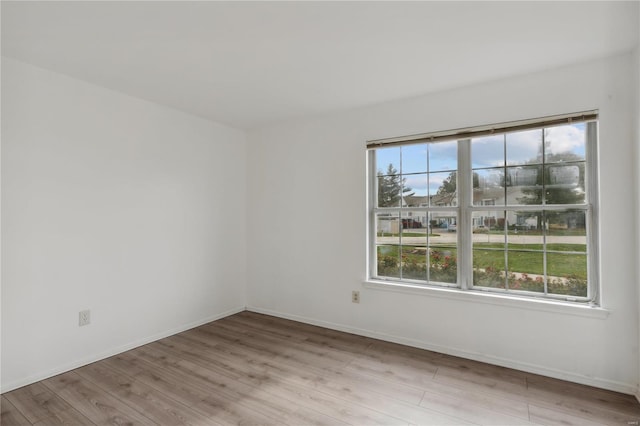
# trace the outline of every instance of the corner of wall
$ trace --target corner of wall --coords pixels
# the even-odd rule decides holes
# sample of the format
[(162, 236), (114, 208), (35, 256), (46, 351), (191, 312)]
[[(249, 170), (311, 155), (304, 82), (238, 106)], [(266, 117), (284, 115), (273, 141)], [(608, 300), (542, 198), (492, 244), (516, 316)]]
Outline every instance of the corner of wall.
[[(634, 51), (634, 73), (635, 91), (634, 113), (635, 121), (634, 125), (635, 145), (635, 154), (636, 164), (640, 164), (640, 30), (638, 30), (638, 42)], [(636, 218), (640, 213), (640, 171), (635, 167), (635, 181), (636, 189), (635, 193), (636, 201)], [(638, 314), (638, 323), (640, 326), (640, 263), (636, 267), (636, 284), (638, 303), (637, 316)], [(640, 348), (638, 348), (637, 359), (639, 367), (638, 372), (636, 397), (640, 402)], [(640, 256), (640, 224), (636, 223), (636, 258)], [(640, 7), (638, 7), (638, 21), (640, 24)]]
[[(246, 303), (246, 193), (246, 132), (3, 56), (2, 61), (2, 224), (2, 326), (1, 393), (245, 309)], [(92, 326), (78, 330), (77, 311), (92, 309)], [(32, 315), (22, 316), (23, 307), (30, 306)], [(236, 176), (235, 185), (229, 185), (228, 176)], [(235, 209), (222, 208), (222, 199)]]

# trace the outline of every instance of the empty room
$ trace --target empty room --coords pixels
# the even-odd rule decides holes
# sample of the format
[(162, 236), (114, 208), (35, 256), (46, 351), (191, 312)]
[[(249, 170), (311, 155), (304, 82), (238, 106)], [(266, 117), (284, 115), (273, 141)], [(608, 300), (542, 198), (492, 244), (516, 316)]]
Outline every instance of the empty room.
[(2, 425), (452, 425), (639, 425), (640, 416), (640, 1), (255, 2), (246, 1), (1, 1), (1, 336), (0, 381)]

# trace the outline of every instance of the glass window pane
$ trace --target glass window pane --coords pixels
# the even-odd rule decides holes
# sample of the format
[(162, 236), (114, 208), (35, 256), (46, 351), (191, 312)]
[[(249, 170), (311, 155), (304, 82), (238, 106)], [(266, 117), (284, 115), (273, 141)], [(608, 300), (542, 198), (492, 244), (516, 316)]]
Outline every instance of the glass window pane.
[(542, 163), (542, 129), (530, 130), (506, 134), (506, 145), (507, 165), (522, 165), (538, 163)]
[(446, 142), (442, 142), (429, 144), (429, 172), (450, 171), (457, 170), (457, 141), (450, 141)]
[(403, 180), (401, 175), (393, 175), (387, 176), (379, 175), (377, 179), (377, 191), (378, 207), (400, 207), (402, 199), (401, 192), (402, 194)]
[(587, 237), (586, 236), (586, 212), (578, 210), (570, 210), (566, 211), (550, 211), (546, 212), (547, 228), (547, 250), (563, 251), (586, 252)]
[(503, 211), (485, 211), (483, 212), (473, 212), (472, 217), (472, 224), (473, 232), (472, 236), (473, 250), (473, 265), (474, 285), (479, 286), (499, 288), (505, 288), (505, 273), (506, 269), (505, 252), (505, 236), (504, 225), (505, 217)]
[(429, 278), (430, 282), (437, 282), (453, 284), (457, 283), (457, 215), (455, 211), (447, 212), (440, 211), (431, 213), (429, 222), (432, 226), (428, 240), (429, 248)]
[(505, 289), (505, 254), (503, 250), (483, 248), (473, 250), (473, 285), (481, 287), (501, 288)]
[(401, 217), (402, 228), (401, 251), (401, 275), (403, 279), (423, 280), (427, 281), (427, 241), (428, 219), (427, 213), (418, 211), (404, 211)]
[(400, 250), (399, 246), (380, 245), (376, 247), (377, 251), (377, 276), (381, 277), (400, 278)]
[(428, 174), (423, 174), (403, 175), (401, 180), (403, 184), (403, 206), (408, 207), (428, 206)]
[(505, 135), (498, 135), (471, 139), (472, 167), (473, 169), (501, 166), (505, 165), (504, 164), (505, 157), (504, 146)]
[(581, 162), (580, 163), (562, 164), (557, 164), (545, 166), (545, 200), (547, 204), (584, 204), (586, 201), (585, 184), (584, 179), (585, 163)]
[(401, 222), (398, 213), (381, 213), (376, 215), (376, 235), (375, 240), (377, 255), (377, 267), (376, 265), (377, 276), (400, 278), (400, 242)]
[(492, 243), (496, 242), (503, 243), (505, 242), (505, 215), (504, 211), (477, 211), (472, 213), (472, 227), (473, 237), (472, 239), (474, 243)]
[(438, 245), (429, 248), (429, 282), (453, 284), (457, 283), (457, 249), (455, 245)]
[(473, 205), (504, 205), (505, 201), (504, 176), (504, 168), (495, 169), (489, 169), (474, 171), (473, 174)]
[(442, 173), (429, 173), (429, 193), (431, 206), (457, 206), (457, 172), (444, 172)]
[(524, 187), (541, 186), (542, 184), (541, 168), (538, 166), (518, 166), (514, 167), (507, 167), (506, 172), (506, 180), (507, 186)]
[(586, 254), (581, 254), (559, 253), (551, 252), (547, 254), (547, 272), (548, 292), (552, 294), (562, 294), (583, 297), (587, 297), (587, 259)]
[(549, 163), (575, 161), (584, 161), (586, 158), (585, 152), (586, 142), (586, 123), (578, 123), (578, 124), (558, 126), (544, 129), (545, 133), (545, 163)]
[(508, 233), (508, 238), (509, 249), (518, 250), (518, 249), (537, 250), (543, 250), (545, 219), (542, 211), (507, 211)]
[[(544, 293), (544, 253), (541, 251), (517, 250), (507, 250), (508, 279), (508, 288), (511, 290), (517, 290), (539, 292)], [(542, 245), (530, 245), (537, 246), (542, 250)]]
[(509, 167), (506, 169), (507, 195), (507, 205), (538, 205), (542, 204), (543, 185), (542, 166), (519, 166), (515, 167)]
[(376, 173), (383, 175), (391, 175), (400, 173), (400, 147), (392, 147), (388, 148), (382, 148), (376, 149)]
[[(443, 211), (437, 211), (430, 214), (430, 231), (437, 238), (433, 238), (430, 240), (433, 245), (434, 242), (438, 243), (446, 239), (446, 243), (455, 242), (457, 238), (453, 233), (457, 232), (457, 216), (455, 212)], [(454, 235), (446, 235), (448, 234), (452, 234)]]
[(400, 221), (398, 213), (389, 214), (391, 213), (380, 213), (376, 215), (376, 244), (392, 244), (396, 245), (400, 243)]
[(426, 212), (416, 211), (402, 211), (402, 227), (403, 243), (405, 242), (403, 237), (420, 237), (425, 241), (421, 242), (426, 245), (426, 237), (428, 225), (428, 215)]
[(409, 240), (406, 244), (402, 244), (402, 278), (406, 279), (427, 281), (427, 248), (426, 244), (422, 245), (411, 245)]
[(427, 162), (427, 144), (420, 144), (418, 145), (410, 145), (401, 147), (402, 170), (401, 171), (402, 174), (420, 173), (425, 173), (428, 171)]

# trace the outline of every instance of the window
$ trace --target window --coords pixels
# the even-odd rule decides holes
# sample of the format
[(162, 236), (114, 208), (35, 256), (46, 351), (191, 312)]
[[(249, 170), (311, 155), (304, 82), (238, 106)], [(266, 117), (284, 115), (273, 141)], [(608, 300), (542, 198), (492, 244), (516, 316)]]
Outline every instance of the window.
[(394, 283), (455, 288), (464, 291), (481, 291), (582, 302), (597, 303), (597, 247), (595, 243), (597, 192), (596, 177), (597, 113), (592, 111), (561, 116), (402, 138), (368, 142), (369, 180), (369, 278)]

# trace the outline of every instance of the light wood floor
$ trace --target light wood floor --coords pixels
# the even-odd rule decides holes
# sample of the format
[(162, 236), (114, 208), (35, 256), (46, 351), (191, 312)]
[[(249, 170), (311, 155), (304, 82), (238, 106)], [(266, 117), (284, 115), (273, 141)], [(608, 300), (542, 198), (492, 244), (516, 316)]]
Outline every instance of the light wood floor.
[(605, 424), (623, 426), (636, 424), (640, 419), (640, 405), (634, 397), (444, 355), (249, 312), (243, 312), (2, 395), (2, 425), (215, 425), (240, 424), (305, 425), (310, 424), (351, 425), (386, 424), (440, 425), (455, 424), (518, 425), (522, 424), (587, 425)]

